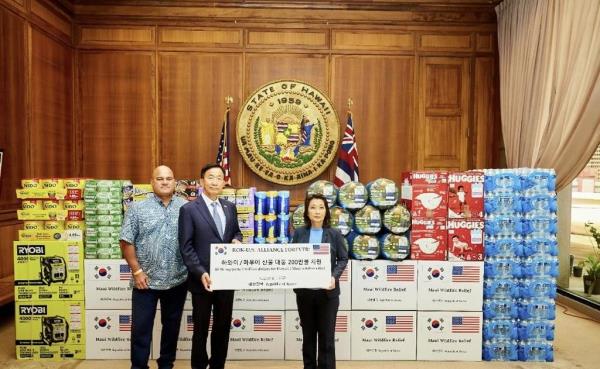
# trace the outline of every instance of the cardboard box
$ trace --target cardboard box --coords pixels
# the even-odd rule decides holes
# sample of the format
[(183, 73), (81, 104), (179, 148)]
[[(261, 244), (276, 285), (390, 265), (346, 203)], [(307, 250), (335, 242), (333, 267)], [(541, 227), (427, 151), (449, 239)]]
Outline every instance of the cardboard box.
[(416, 330), (416, 311), (352, 311), (351, 328), (351, 346), (352, 360), (415, 360), (416, 356), (417, 335)]
[(66, 220), (71, 221), (84, 220), (84, 212), (81, 210), (53, 210), (17, 210), (17, 218), (20, 220), (41, 220), (46, 221), (55, 220), (62, 221)]
[[(351, 310), (352, 302), (352, 263), (349, 259), (347, 266), (340, 277), (340, 294), (339, 298), (340, 300), (340, 304), (337, 310), (343, 311), (347, 311)], [(285, 301), (285, 310), (297, 310), (296, 295), (292, 289), (288, 289), (284, 291), (286, 292)]]
[(79, 200), (83, 198), (83, 189), (47, 189), (26, 188), (22, 189), (16, 189), (16, 197), (19, 199), (46, 199), (69, 200)]
[(448, 241), (448, 260), (455, 261), (463, 260), (470, 261), (483, 261), (484, 255), (484, 219), (450, 219), (447, 221)]
[(15, 288), (15, 295), (17, 300), (52, 300), (56, 299), (75, 300), (83, 300), (83, 249), (82, 242), (78, 241), (62, 242), (58, 241), (52, 242), (30, 241), (32, 242), (15, 241), (13, 249)]
[(19, 230), (19, 241), (83, 241), (83, 230), (60, 230), (56, 231), (44, 230)]
[(233, 310), (285, 310), (285, 295), (286, 291), (281, 289), (263, 289), (261, 290), (235, 290), (234, 297)]
[(233, 310), (228, 355), (228, 359), (237, 360), (284, 360), (284, 329), (285, 319), (283, 311), (245, 311)]
[(17, 346), (40, 346), (81, 345), (85, 345), (85, 307), (83, 301), (17, 301), (15, 304), (15, 326), (16, 332), (15, 337)]
[(86, 310), (86, 344), (87, 348), (86, 355), (86, 359), (130, 359), (131, 331), (131, 310), (121, 310), (107, 309), (105, 310)]
[(130, 283), (132, 277), (130, 268), (125, 260), (105, 259), (86, 259), (84, 263), (85, 265), (85, 295), (87, 308), (91, 310), (101, 309), (130, 310), (131, 308), (132, 289)]
[(416, 310), (417, 304), (416, 296), (417, 294), (417, 265), (415, 261), (408, 260), (397, 262), (382, 260), (364, 261), (352, 260), (352, 310)]
[(79, 360), (85, 359), (86, 345), (40, 345), (38, 346), (16, 346), (17, 355), (17, 359), (22, 360), (22, 359), (40, 361), (62, 361), (70, 359)]
[(448, 179), (449, 186), (448, 203), (448, 218), (483, 218), (484, 214), (484, 191), (483, 187), (484, 179), (484, 173), (480, 171), (468, 171), (466, 172), (460, 172), (450, 173)]
[(417, 360), (421, 361), (425, 360), (436, 361), (481, 361), (482, 351), (482, 312), (476, 312), (419, 311), (417, 321)]
[(410, 233), (411, 249), (411, 259), (416, 260), (446, 260), (447, 256), (447, 241), (446, 218), (412, 218), (412, 228)]
[(433, 184), (431, 185), (412, 185), (412, 199), (411, 216), (413, 217), (430, 218), (446, 218), (448, 214), (448, 184)]
[(418, 265), (419, 269), (418, 280), (418, 310), (468, 311), (481, 311), (483, 303), (483, 262), (431, 261), (420, 261)]
[[(302, 345), (303, 339), (300, 321), (297, 311), (286, 311), (285, 316), (286, 321), (285, 328), (285, 360), (302, 360)], [(338, 311), (336, 322), (335, 335), (335, 352), (336, 360), (351, 360), (351, 353), (350, 349), (351, 343), (351, 331), (350, 327), (351, 315), (351, 311)]]

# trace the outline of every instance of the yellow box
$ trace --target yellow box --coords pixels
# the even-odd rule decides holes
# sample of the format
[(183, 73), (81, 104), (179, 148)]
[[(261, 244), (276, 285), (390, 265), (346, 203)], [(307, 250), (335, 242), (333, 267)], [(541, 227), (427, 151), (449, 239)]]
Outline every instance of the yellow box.
[(84, 272), (83, 241), (15, 241), (14, 245), (13, 256), (14, 263), (15, 293), (17, 301), (32, 299), (83, 299), (82, 290), (84, 279)]
[(64, 189), (64, 183), (63, 179), (55, 178), (49, 178), (45, 179), (41, 179), (42, 188), (44, 189), (51, 190), (55, 190)]
[(64, 221), (45, 221), (44, 224), (44, 230), (53, 231), (63, 231), (64, 229)]
[(84, 201), (82, 200), (64, 200), (63, 203), (63, 209), (68, 210), (83, 210), (84, 208)]
[(40, 230), (19, 230), (19, 241), (83, 241), (83, 230), (79, 229), (71, 229), (69, 230), (58, 231)]
[(37, 200), (25, 199), (27, 200), (22, 200), (22, 209), (25, 210), (43, 210), (43, 201), (41, 200)]
[(63, 189), (65, 188), (58, 189), (28, 188), (26, 189), (16, 189), (16, 197), (19, 199), (55, 199), (62, 200), (67, 199), (74, 200), (83, 199), (83, 189)]
[(40, 189), (42, 188), (42, 184), (40, 179), (36, 178), (31, 178), (33, 179), (22, 179), (21, 181), (21, 185), (23, 189)]
[(24, 230), (27, 231), (38, 231), (44, 230), (44, 221), (24, 221)]
[(64, 179), (64, 188), (67, 189), (78, 189), (83, 190), (85, 187), (86, 179), (80, 178), (66, 178), (68, 179)]
[(63, 200), (53, 199), (46, 199), (48, 200), (43, 200), (43, 209), (46, 210), (64, 210), (63, 204)]
[(65, 230), (85, 230), (85, 222), (83, 221), (65, 221)]
[(15, 306), (15, 324), (16, 332), (15, 339), (17, 358), (22, 359), (55, 359), (76, 358), (81, 359), (85, 358), (85, 306), (83, 301), (16, 301)]
[(38, 221), (45, 220), (58, 220), (62, 221), (67, 220), (82, 220), (84, 217), (84, 212), (80, 210), (17, 210), (17, 215), (19, 220), (29, 220)]

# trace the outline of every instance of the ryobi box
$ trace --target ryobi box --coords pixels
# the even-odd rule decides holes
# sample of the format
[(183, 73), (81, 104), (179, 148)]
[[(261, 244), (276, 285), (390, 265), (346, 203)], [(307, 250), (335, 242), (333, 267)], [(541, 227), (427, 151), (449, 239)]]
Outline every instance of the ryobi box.
[[(85, 310), (83, 301), (17, 301), (15, 305), (15, 323), (16, 331), (15, 340), (17, 356), (18, 359), (41, 358), (56, 359), (72, 357), (76, 358), (78, 352), (82, 352), (85, 344), (85, 323), (84, 318)], [(77, 348), (72, 346), (82, 346)]]
[(83, 300), (83, 247), (81, 241), (70, 241), (62, 242), (58, 241), (46, 242), (34, 241), (26, 242), (20, 241), (14, 243), (15, 296), (17, 301), (34, 300), (54, 300), (58, 299)]

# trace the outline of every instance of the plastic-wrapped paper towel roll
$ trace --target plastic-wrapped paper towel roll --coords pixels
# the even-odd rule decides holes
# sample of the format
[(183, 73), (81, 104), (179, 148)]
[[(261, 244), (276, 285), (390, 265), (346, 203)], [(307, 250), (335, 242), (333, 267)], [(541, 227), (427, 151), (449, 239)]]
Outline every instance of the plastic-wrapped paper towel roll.
[(362, 235), (352, 232), (348, 236), (348, 242), (350, 246), (350, 254), (352, 258), (360, 260), (373, 260), (377, 258), (380, 253), (380, 246), (379, 242), (375, 236), (369, 235)]
[(338, 191), (335, 185), (331, 182), (324, 180), (320, 180), (313, 183), (308, 187), (307, 191), (307, 195), (320, 194), (324, 196), (327, 200), (328, 204), (330, 207), (334, 205), (338, 195)]
[(378, 237), (381, 245), (381, 255), (384, 259), (393, 260), (403, 260), (407, 258), (410, 254), (410, 243), (408, 238), (403, 235), (398, 235), (390, 233)]
[(383, 218), (383, 223), (386, 229), (388, 229), (390, 232), (398, 234), (406, 232), (410, 227), (411, 223), (411, 219), (410, 212), (404, 205), (399, 204), (385, 211)]
[(354, 227), (359, 233), (364, 234), (376, 234), (381, 230), (382, 224), (381, 214), (379, 210), (371, 205), (367, 205), (355, 213)]
[(349, 234), (354, 224), (353, 215), (348, 211), (338, 206), (334, 206), (330, 208), (331, 220), (331, 226), (339, 230), (344, 236)]
[(352, 210), (359, 209), (366, 205), (368, 196), (367, 191), (365, 186), (359, 182), (350, 182), (345, 184), (339, 189), (338, 198), (340, 205), (346, 209), (350, 209)]
[(399, 196), (399, 190), (394, 181), (384, 178), (380, 178), (367, 184), (367, 188), (369, 193), (369, 202), (373, 205), (380, 209), (385, 209), (389, 208), (393, 206), (398, 202)]

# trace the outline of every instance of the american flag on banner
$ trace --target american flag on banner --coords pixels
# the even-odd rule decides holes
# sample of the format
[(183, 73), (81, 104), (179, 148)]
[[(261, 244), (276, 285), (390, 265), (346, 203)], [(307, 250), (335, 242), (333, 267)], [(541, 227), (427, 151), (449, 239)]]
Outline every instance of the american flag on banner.
[(414, 281), (414, 265), (387, 265), (386, 276), (387, 281), (403, 281), (410, 282)]
[(191, 315), (186, 315), (186, 331), (189, 332), (193, 332), (194, 328), (193, 316)]
[(329, 245), (325, 244), (314, 244), (313, 247), (313, 254), (316, 255), (325, 255), (329, 254)]
[(346, 315), (338, 315), (336, 318), (335, 332), (348, 332), (348, 316)]
[(386, 332), (413, 332), (413, 316), (386, 316)]
[(260, 331), (273, 332), (277, 332), (281, 331), (281, 327), (282, 321), (281, 315), (254, 315), (254, 331), (256, 332)]
[(230, 184), (230, 174), (229, 151), (228, 152), (229, 144), (229, 136), (228, 132), (229, 120), (229, 108), (227, 108), (224, 119), (220, 139), (219, 147), (216, 160), (216, 163), (224, 169), (225, 175), (224, 179), (226, 184)]
[(346, 183), (359, 180), (358, 155), (351, 113), (349, 113), (346, 128), (344, 133), (338, 158), (338, 162), (334, 182), (335, 185), (339, 187)]
[(479, 282), (480, 278), (481, 268), (478, 266), (452, 266), (452, 282)]
[(122, 281), (127, 281), (131, 279), (132, 278), (131, 271), (130, 267), (126, 264), (121, 264), (120, 267), (120, 278), (118, 278)]
[(131, 323), (132, 325), (131, 319), (131, 315), (119, 315), (119, 331), (131, 331)]
[(478, 333), (480, 330), (480, 317), (452, 316), (452, 322), (451, 333)]

